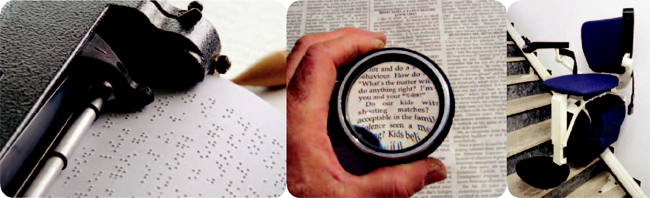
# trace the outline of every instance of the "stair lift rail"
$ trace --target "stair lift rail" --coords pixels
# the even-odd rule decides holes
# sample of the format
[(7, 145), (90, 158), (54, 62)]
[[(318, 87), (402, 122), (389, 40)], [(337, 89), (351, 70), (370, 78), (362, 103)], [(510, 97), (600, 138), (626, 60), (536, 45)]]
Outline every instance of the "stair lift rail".
[(640, 187), (638, 183), (636, 183), (631, 175), (627, 171), (620, 162), (610, 150), (611, 149), (606, 149), (600, 156), (607, 165), (618, 180), (624, 187), (627, 192), (633, 197), (638, 198), (649, 198)]
[[(523, 53), (526, 59), (529, 61), (533, 68), (537, 73), (540, 78), (540, 79), (545, 80), (551, 77), (551, 75), (541, 63), (535, 54), (531, 53)], [(525, 44), (526, 46), (526, 43), (520, 34), (514, 29), (513, 25), (509, 22), (508, 23), (507, 30), (513, 40), (517, 46), (518, 46), (521, 50)]]

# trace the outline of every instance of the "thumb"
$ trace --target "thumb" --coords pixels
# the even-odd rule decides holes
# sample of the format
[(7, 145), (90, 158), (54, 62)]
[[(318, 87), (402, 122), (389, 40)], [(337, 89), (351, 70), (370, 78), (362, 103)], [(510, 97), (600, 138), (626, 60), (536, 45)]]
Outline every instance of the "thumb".
[(440, 160), (433, 158), (427, 158), (406, 164), (404, 164), (388, 167), (383, 167), (365, 175), (360, 178), (360, 184), (365, 196), (380, 197), (409, 197), (422, 189), (426, 185), (440, 181), (446, 178), (447, 172), (446, 168)]

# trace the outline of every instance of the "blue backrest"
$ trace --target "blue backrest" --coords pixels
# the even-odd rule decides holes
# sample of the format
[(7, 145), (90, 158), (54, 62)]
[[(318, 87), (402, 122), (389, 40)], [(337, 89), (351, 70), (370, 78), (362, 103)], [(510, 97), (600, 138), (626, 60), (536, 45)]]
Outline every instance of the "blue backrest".
[(583, 51), (590, 68), (596, 72), (602, 72), (623, 74), (625, 70), (621, 65), (622, 60), (625, 53), (632, 53), (634, 24), (634, 11), (630, 8), (623, 9), (623, 17), (585, 22), (581, 28), (582, 45)]
[(622, 49), (622, 42), (623, 28), (622, 17), (617, 18), (585, 22), (582, 26), (581, 34), (583, 51), (590, 68), (595, 72), (622, 73), (624, 72), (624, 68), (622, 68), (621, 63), (624, 53)]

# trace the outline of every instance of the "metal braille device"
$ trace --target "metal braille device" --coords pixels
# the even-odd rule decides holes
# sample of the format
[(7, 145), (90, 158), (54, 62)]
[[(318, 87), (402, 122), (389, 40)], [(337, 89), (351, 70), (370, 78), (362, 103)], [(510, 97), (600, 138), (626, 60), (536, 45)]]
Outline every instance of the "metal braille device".
[(339, 69), (338, 74), (338, 81), (332, 96), (330, 107), (329, 134), (340, 162), (349, 172), (356, 174), (364, 174), (378, 167), (408, 162), (424, 158), (434, 151), (444, 140), (451, 127), (454, 114), (454, 96), (448, 80), (442, 70), (432, 60), (417, 52), (401, 48), (387, 48), (366, 54), (355, 61)]
[[(202, 16), (202, 5), (196, 2), (191, 3), (186, 10), (177, 8), (165, 1), (118, 2), (8, 2), (0, 21), (2, 43), (11, 45), (0, 60), (0, 70), (5, 74), (2, 78), (3, 135), (0, 143), (4, 144), (0, 157), (0, 184), (4, 193), (11, 197), (130, 196), (240, 196), (280, 196), (285, 185), (286, 121), (275, 109), (249, 91), (215, 75), (205, 75), (226, 72), (230, 66), (228, 58), (221, 54), (221, 43), (214, 26)], [(30, 22), (30, 29), (39, 34), (15, 32), (12, 28), (20, 29)], [(38, 49), (37, 56), (23, 57), (31, 48)], [(46, 18), (34, 18), (40, 13), (48, 13)], [(40, 76), (22, 75), (30, 71)], [(46, 65), (64, 59), (57, 65)], [(74, 21), (59, 26), (62, 21)]]

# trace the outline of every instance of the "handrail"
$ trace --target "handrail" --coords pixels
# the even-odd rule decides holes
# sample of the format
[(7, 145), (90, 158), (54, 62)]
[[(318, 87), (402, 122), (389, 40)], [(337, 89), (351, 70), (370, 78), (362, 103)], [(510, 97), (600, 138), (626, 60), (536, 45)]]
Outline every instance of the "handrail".
[[(523, 53), (523, 50), (522, 52), (528, 61), (529, 61), (533, 68), (541, 79), (545, 80), (551, 77), (551, 75), (537, 58), (534, 54), (530, 53)], [(507, 30), (513, 40), (519, 48), (521, 50), (525, 44), (525, 42), (519, 34), (514, 28), (510, 22), (508, 22)]]

